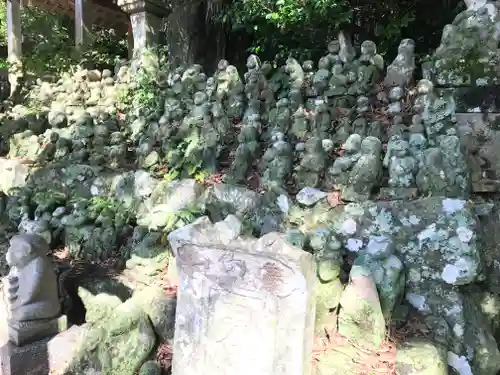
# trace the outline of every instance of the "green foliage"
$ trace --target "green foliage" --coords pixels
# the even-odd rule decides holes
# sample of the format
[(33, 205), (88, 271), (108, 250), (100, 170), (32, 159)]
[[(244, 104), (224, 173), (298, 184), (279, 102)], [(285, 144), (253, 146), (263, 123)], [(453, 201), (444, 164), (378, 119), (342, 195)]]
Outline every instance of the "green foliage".
[(197, 132), (193, 131), (190, 135), (182, 140), (177, 144), (176, 148), (169, 151), (166, 157), (166, 161), (169, 169), (164, 178), (169, 181), (172, 181), (179, 178), (185, 178), (189, 177), (194, 178), (198, 181), (203, 181), (206, 176), (205, 172), (203, 170), (203, 160), (200, 156), (198, 151), (202, 146), (203, 141)]
[(394, 55), (400, 40), (408, 37), (416, 39), (418, 52), (427, 53), (436, 47), (444, 25), (451, 22), (460, 9), (458, 0), (420, 0), (416, 2), (412, 0), (391, 0), (385, 1), (359, 0), (226, 0), (226, 6), (219, 12), (218, 21), (230, 25), (233, 31), (248, 35), (248, 39), (252, 40), (249, 50), (260, 55), (264, 60), (282, 59), (292, 55), (300, 60), (311, 59), (316, 60), (325, 53), (326, 43), (336, 37), (341, 29), (350, 33), (358, 42), (369, 39), (376, 42), (380, 53)]
[(118, 106), (121, 111), (126, 112), (133, 112), (132, 114), (136, 116), (146, 116), (153, 115), (163, 108), (164, 97), (160, 80), (164, 77), (163, 71), (161, 71), (160, 66), (165, 66), (166, 54), (164, 47), (160, 47), (145, 51), (142, 58), (143, 64), (133, 76), (131, 84), (118, 95)]
[(163, 229), (163, 232), (168, 233), (174, 230), (185, 226), (191, 223), (199, 217), (201, 217), (205, 212), (198, 207), (189, 206), (174, 213), (166, 213), (166, 224)]
[[(23, 63), (25, 71), (39, 76), (49, 73), (59, 73), (71, 70), (72, 66), (79, 64), (86, 67), (102, 69), (112, 67), (115, 63), (117, 56), (127, 57), (127, 44), (123, 36), (117, 35), (114, 29), (104, 30), (94, 29), (92, 34), (94, 38), (91, 49), (83, 53), (79, 52), (74, 46), (74, 21), (70, 18), (57, 13), (53, 13), (34, 7), (25, 7), (22, 11), (23, 57)], [(0, 46), (7, 46), (6, 11), (6, 2), (0, 2)]]

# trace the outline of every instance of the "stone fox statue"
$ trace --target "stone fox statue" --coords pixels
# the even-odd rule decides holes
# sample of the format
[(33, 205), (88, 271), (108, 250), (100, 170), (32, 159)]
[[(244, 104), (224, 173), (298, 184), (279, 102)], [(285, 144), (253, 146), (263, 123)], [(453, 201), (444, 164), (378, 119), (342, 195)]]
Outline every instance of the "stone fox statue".
[(20, 322), (56, 318), (60, 313), (60, 308), (56, 275), (50, 260), (47, 256), (48, 245), (42, 236), (34, 234), (21, 234), (13, 237), (10, 241), (10, 246), (6, 255), (7, 264), (11, 267), (5, 285), (9, 306), (10, 313), (9, 320)]

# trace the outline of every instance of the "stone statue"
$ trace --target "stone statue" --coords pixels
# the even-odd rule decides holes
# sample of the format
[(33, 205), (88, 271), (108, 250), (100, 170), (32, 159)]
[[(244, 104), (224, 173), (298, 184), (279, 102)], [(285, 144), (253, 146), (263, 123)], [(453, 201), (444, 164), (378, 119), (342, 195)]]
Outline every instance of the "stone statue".
[(332, 66), (332, 73), (331, 78), (329, 82), (327, 91), (326, 91), (325, 95), (330, 96), (339, 96), (347, 94), (347, 86), (348, 80), (346, 76), (343, 71), (343, 66), (339, 63)]
[(329, 189), (341, 190), (348, 182), (348, 173), (358, 160), (360, 156), (362, 137), (358, 134), (352, 134), (347, 139), (342, 147), (342, 155), (336, 158), (332, 166), (326, 171), (326, 184)]
[(239, 146), (236, 150), (235, 157), (231, 167), (230, 174), (231, 178), (238, 182), (241, 182), (245, 180), (247, 170), (253, 163), (259, 149), (259, 130), (252, 122), (244, 125), (238, 137)]
[(463, 148), (458, 137), (454, 135), (440, 137), (440, 146), (430, 148), (425, 150), (425, 164), (420, 168), (416, 178), (416, 182), (420, 192), (424, 195), (429, 195), (455, 197), (467, 197), (470, 193), (471, 187), (470, 174)]
[(328, 53), (329, 54), (325, 57), (330, 61), (330, 65), (333, 66), (338, 64), (342, 64), (342, 61), (339, 55), (340, 51), (340, 44), (338, 40), (334, 40), (329, 42), (327, 47)]
[(276, 133), (273, 138), (274, 143), (271, 146), (265, 153), (262, 159), (263, 163), (262, 184), (265, 188), (278, 194), (286, 194), (286, 183), (292, 171), (293, 163), (293, 149), (291, 145), (284, 140), (284, 133)]
[(314, 75), (313, 82), (314, 91), (315, 91), (317, 95), (322, 95), (327, 87), (329, 82), (331, 73), (330, 70), (330, 60), (326, 57), (322, 57), (318, 63), (318, 69)]
[(414, 71), (416, 67), (415, 62), (415, 42), (411, 39), (405, 39), (401, 41), (398, 50), (398, 54), (394, 61), (388, 66), (384, 84), (388, 87), (400, 86), (404, 88), (408, 86), (412, 80)]
[(272, 109), (269, 115), (269, 119), (267, 139), (270, 139), (276, 132), (287, 133), (292, 121), (292, 114), (289, 106), (289, 102), (288, 98), (280, 98), (276, 103), (276, 108)]
[(388, 183), (390, 187), (407, 188), (414, 185), (415, 175), (417, 167), (417, 163), (414, 157), (411, 155), (409, 143), (397, 136), (391, 138), (388, 144), (387, 151), (383, 162), (384, 166), (389, 169), (389, 179)]
[(314, 62), (311, 60), (306, 60), (302, 65), (302, 67), (304, 74), (303, 88), (306, 98), (316, 97), (318, 95), (313, 86), (314, 68)]
[(6, 255), (6, 261), (10, 268), (10, 271), (4, 282), (5, 293), (8, 300), (9, 316), (8, 315), (9, 335), (10, 339), (18, 346), (31, 340), (36, 340), (55, 333), (54, 326), (59, 330), (60, 305), (59, 300), (57, 278), (52, 264), (47, 255), (49, 248), (44, 238), (36, 234), (21, 234), (13, 237), (10, 241), (10, 246)]
[(307, 114), (303, 107), (299, 107), (294, 114), (293, 121), (291, 129), (291, 133), (294, 137), (294, 141), (300, 140), (304, 142), (309, 129), (309, 122)]
[(326, 152), (323, 147), (323, 143), (321, 139), (317, 137), (310, 137), (305, 143), (305, 149), (299, 164), (295, 169), (295, 176), (296, 186), (300, 189), (306, 187), (317, 187), (328, 159)]
[(314, 115), (311, 130), (315, 136), (317, 136), (323, 139), (327, 137), (331, 129), (331, 119), (327, 104), (325, 100), (318, 98), (315, 102)]
[(361, 143), (361, 149), (359, 157), (349, 174), (348, 183), (341, 191), (341, 196), (343, 200), (357, 202), (369, 200), (370, 195), (375, 187), (379, 186), (381, 177), (382, 167), (381, 157), (382, 145), (379, 139), (374, 137), (365, 137)]
[(402, 105), (402, 101), (404, 94), (403, 88), (399, 86), (394, 86), (396, 87), (392, 87), (389, 91), (389, 98), (390, 102), (387, 109), (387, 113), (393, 116), (401, 114), (403, 111)]
[(304, 84), (305, 75), (302, 67), (299, 62), (295, 59), (291, 57), (287, 59), (285, 67), (285, 71), (289, 76), (290, 89), (289, 93), (289, 97), (290, 103), (292, 110), (296, 111), (303, 102), (302, 91)]

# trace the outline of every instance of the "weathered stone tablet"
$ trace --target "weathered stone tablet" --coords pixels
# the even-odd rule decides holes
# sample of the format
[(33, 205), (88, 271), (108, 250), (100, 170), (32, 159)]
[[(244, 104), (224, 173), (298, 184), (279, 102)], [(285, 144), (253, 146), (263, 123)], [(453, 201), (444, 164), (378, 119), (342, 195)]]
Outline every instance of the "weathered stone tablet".
[(233, 215), (229, 217), (213, 226), (207, 218), (201, 218), (190, 226), (169, 234), (169, 241), (175, 254), (179, 275), (179, 283), (174, 344), (173, 375), (232, 375), (236, 374), (243, 375), (309, 375), (311, 368), (311, 356), (314, 328), (316, 267), (312, 254), (287, 244), (279, 234), (271, 233), (259, 239), (239, 239), (241, 225)]

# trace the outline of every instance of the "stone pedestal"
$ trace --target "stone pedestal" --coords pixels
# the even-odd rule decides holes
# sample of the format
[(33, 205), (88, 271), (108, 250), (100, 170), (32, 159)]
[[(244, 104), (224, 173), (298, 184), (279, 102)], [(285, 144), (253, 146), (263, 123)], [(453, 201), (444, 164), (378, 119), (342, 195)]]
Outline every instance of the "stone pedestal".
[(8, 331), (9, 341), (19, 346), (28, 344), (38, 340), (53, 336), (67, 329), (67, 320), (66, 316), (62, 316), (48, 320), (41, 320), (22, 322), (8, 321)]
[(132, 27), (134, 53), (134, 57), (138, 57), (138, 54), (143, 50), (158, 44), (162, 19), (168, 16), (171, 12), (170, 6), (166, 3), (160, 0), (118, 0), (118, 4), (124, 11), (130, 15)]
[(79, 348), (84, 338), (87, 331), (87, 325), (82, 326), (74, 326), (52, 338), (47, 338), (22, 346), (17, 346), (12, 343), (5, 343), (0, 334), (0, 375), (36, 375), (61, 374), (65, 372), (74, 355), (75, 351)]

